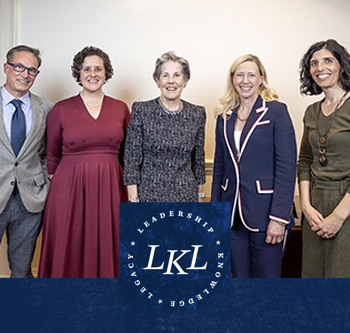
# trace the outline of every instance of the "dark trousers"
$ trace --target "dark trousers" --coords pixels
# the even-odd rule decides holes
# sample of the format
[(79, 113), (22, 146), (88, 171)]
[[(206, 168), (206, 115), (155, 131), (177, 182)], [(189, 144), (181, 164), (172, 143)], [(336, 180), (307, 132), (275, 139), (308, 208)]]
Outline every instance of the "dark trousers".
[(266, 232), (252, 232), (245, 228), (237, 213), (234, 225), (231, 230), (231, 265), (234, 278), (278, 278), (280, 274), (283, 246), (285, 240), (280, 243), (272, 245), (265, 242), (266, 236)]
[(31, 213), (26, 210), (23, 204), (18, 191), (15, 191), (11, 196), (4, 210), (0, 215), (0, 243), (5, 230), (6, 230), (8, 242), (8, 258), (11, 271), (11, 278), (28, 278), (33, 277), (31, 270), (31, 264), (33, 257), (37, 238), (40, 232), (42, 221), (42, 213)]

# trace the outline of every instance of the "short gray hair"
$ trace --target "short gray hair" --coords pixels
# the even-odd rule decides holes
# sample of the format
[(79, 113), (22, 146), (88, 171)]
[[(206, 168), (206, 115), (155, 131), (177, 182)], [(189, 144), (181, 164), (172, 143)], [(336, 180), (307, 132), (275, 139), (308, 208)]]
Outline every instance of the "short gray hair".
[(9, 50), (7, 53), (6, 57), (7, 59), (7, 63), (11, 63), (13, 58), (17, 53), (22, 52), (27, 52), (33, 54), (33, 55), (37, 60), (38, 64), (38, 68), (41, 66), (42, 60), (40, 56), (40, 52), (39, 49), (33, 48), (29, 46), (25, 45), (17, 45)]
[(178, 62), (182, 67), (182, 72), (187, 81), (190, 79), (191, 75), (189, 62), (185, 59), (182, 57), (177, 56), (172, 50), (171, 52), (167, 52), (157, 59), (155, 65), (155, 69), (153, 73), (153, 78), (157, 83), (157, 80), (159, 80), (161, 74), (162, 66), (165, 63), (169, 61)]

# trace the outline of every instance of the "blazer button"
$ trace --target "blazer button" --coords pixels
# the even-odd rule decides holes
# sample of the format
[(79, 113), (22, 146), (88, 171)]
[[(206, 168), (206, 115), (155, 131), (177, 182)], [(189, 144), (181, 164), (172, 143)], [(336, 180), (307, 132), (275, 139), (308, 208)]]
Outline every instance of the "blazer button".
[(13, 186), (15, 185), (15, 182), (13, 181), (12, 180), (10, 184)]
[(17, 163), (16, 161), (14, 166), (17, 167), (19, 165), (18, 161)]

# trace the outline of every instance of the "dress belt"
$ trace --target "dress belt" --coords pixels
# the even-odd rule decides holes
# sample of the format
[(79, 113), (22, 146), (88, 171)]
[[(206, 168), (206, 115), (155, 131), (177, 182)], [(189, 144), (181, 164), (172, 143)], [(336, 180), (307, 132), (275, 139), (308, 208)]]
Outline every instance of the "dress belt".
[(346, 193), (350, 185), (350, 179), (346, 179), (338, 181), (334, 181), (330, 180), (328, 181), (312, 179), (312, 186), (318, 189), (338, 190), (342, 195)]

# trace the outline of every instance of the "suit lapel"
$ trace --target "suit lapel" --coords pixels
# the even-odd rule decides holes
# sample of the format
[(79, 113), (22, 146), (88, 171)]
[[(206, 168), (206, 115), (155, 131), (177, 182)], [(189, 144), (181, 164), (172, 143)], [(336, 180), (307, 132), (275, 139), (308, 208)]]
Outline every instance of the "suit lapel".
[(259, 95), (256, 101), (250, 114), (246, 124), (243, 129), (240, 142), (241, 152), (238, 160), (240, 160), (248, 143), (251, 136), (261, 120), (265, 115), (268, 110), (267, 106), (266, 108), (266, 103)]
[(235, 158), (236, 160), (237, 158), (237, 151), (234, 139), (234, 130), (236, 119), (236, 113), (230, 110), (226, 113), (225, 126), (225, 138), (228, 148), (233, 154)]
[(31, 143), (37, 136), (37, 134), (39, 131), (41, 127), (43, 119), (43, 111), (41, 107), (42, 102), (41, 101), (36, 95), (30, 94), (31, 102), (32, 113), (32, 117), (33, 121), (31, 129), (19, 153), (18, 157), (20, 157)]
[(14, 154), (10, 141), (7, 134), (3, 120), (2, 102), (1, 104), (0, 102), (0, 140), (9, 151), (10, 152), (13, 154)]
[(226, 113), (226, 117), (224, 120), (224, 137), (226, 144), (228, 150), (237, 176), (237, 180), (239, 177), (239, 171), (237, 159), (237, 153), (236, 146), (234, 142), (234, 127), (236, 119), (236, 115), (233, 111), (229, 111)]
[(259, 95), (253, 107), (251, 114), (250, 114), (246, 124), (243, 129), (240, 141), (240, 148), (241, 146), (240, 154), (238, 154), (234, 140), (234, 129), (236, 118), (236, 113), (230, 110), (226, 113), (226, 117), (224, 121), (224, 135), (225, 141), (231, 157), (233, 163), (237, 173), (238, 173), (238, 163), (242, 157), (242, 156), (251, 136), (256, 128), (267, 112), (268, 108), (265, 102)]

